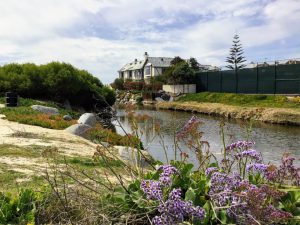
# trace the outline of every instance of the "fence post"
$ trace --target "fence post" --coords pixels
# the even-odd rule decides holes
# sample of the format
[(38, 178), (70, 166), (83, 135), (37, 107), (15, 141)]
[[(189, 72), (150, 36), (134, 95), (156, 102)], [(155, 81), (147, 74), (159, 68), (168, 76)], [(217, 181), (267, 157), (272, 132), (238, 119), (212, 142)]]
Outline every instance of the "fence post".
[(206, 84), (206, 88), (207, 90), (205, 91), (208, 91), (208, 84), (209, 86), (208, 77), (208, 72), (206, 72), (206, 80), (207, 78), (206, 82), (207, 80)]
[(276, 94), (277, 90), (277, 61), (275, 61), (275, 69), (274, 84), (274, 94)]
[(258, 94), (258, 83), (259, 85), (258, 81), (259, 83), (258, 78), (258, 64), (257, 62), (256, 71), (256, 94)]
[(223, 80), (222, 71), (219, 71), (220, 75), (220, 91), (222, 94), (223, 90), (222, 92), (223, 86)]
[(235, 86), (236, 92), (237, 94), (238, 92), (238, 75), (237, 68), (236, 66), (235, 70), (236, 84), (236, 88)]

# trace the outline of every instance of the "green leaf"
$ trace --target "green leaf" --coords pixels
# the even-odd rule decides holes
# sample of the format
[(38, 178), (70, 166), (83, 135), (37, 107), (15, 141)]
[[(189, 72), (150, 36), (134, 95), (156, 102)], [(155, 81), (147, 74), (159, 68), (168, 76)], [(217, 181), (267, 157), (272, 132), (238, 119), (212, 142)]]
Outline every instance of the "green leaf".
[(196, 195), (194, 189), (189, 188), (185, 194), (185, 199), (186, 201), (190, 201), (194, 202), (196, 197)]

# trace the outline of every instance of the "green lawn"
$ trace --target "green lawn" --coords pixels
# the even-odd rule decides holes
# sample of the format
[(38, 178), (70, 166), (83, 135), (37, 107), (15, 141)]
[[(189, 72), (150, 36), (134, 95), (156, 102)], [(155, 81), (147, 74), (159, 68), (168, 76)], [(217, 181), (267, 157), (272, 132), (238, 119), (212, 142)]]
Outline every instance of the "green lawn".
[(295, 101), (289, 100), (286, 96), (276, 95), (250, 94), (242, 94), (224, 93), (220, 93), (200, 92), (202, 93), (188, 94), (181, 97), (176, 101), (183, 102), (193, 101), (197, 102), (218, 103), (247, 107), (245, 106), (262, 107), (288, 108), (296, 108), (300, 109), (300, 104), (299, 97), (295, 98)]

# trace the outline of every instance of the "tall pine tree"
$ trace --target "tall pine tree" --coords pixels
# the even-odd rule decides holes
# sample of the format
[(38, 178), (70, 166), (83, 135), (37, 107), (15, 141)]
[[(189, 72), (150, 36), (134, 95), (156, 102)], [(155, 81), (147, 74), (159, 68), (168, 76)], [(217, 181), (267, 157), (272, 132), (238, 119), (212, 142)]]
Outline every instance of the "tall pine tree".
[(236, 34), (233, 39), (233, 44), (231, 48), (230, 49), (230, 53), (229, 57), (226, 58), (226, 62), (230, 64), (226, 66), (226, 67), (233, 70), (237, 70), (242, 68), (246, 66), (245, 64), (242, 64), (247, 61), (243, 55), (244, 54), (242, 46), (240, 42), (239, 36)]

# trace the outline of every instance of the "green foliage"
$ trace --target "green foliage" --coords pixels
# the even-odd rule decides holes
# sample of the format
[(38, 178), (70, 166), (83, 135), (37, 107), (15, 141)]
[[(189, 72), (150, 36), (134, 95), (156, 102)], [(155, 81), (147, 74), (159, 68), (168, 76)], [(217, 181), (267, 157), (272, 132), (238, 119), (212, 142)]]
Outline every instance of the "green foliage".
[(120, 90), (124, 90), (124, 79), (120, 78), (116, 78), (112, 84), (110, 85), (115, 89)]
[(9, 194), (0, 193), (0, 223), (3, 224), (22, 224), (26, 225), (26, 224), (30, 223), (34, 224), (35, 220), (36, 203), (35, 203), (37, 199), (36, 195), (32, 190), (28, 189), (24, 190), (21, 190), (19, 194), (17, 196), (13, 196)]
[(300, 108), (299, 104), (295, 102), (289, 101), (286, 96), (275, 95), (247, 94), (220, 93), (203, 92), (199, 93), (193, 94), (188, 94), (179, 98), (178, 101), (183, 102), (191, 101), (200, 102), (221, 103), (231, 105), (245, 106), (262, 107), (269, 107), (296, 108)]
[(199, 71), (199, 64), (197, 60), (195, 58), (191, 57), (189, 60), (190, 67), (196, 72), (197, 71)]
[(187, 84), (194, 83), (195, 78), (195, 74), (193, 69), (190, 67), (188, 63), (184, 62), (175, 66), (175, 67), (169, 82), (172, 84)]
[(231, 48), (230, 49), (230, 54), (228, 58), (227, 56), (226, 62), (230, 64), (225, 67), (234, 70), (240, 69), (246, 66), (246, 65), (242, 63), (246, 62), (244, 55), (243, 57), (244, 52), (243, 51), (242, 46), (240, 43), (239, 36), (236, 34), (233, 39), (233, 44)]
[(170, 63), (172, 67), (173, 66), (177, 65), (184, 62), (185, 62), (185, 60), (178, 56), (177, 56), (173, 58)]
[(141, 140), (137, 137), (132, 135), (127, 135), (123, 136), (112, 131), (108, 129), (98, 128), (92, 128), (88, 133), (88, 139), (98, 142), (106, 142), (112, 145), (117, 145), (135, 147), (133, 148), (143, 149)]
[[(52, 62), (48, 64), (39, 66), (32, 64), (10, 64), (0, 67), (0, 94), (3, 94), (8, 91), (16, 91), (20, 96), (25, 97), (52, 100), (50, 101), (62, 102), (69, 100), (72, 105), (80, 106), (90, 110), (101, 98), (113, 105), (115, 100), (113, 91), (105, 88), (98, 78), (94, 77), (88, 72), (84, 70), (80, 70), (67, 63)], [(100, 101), (101, 105), (105, 105), (105, 101)]]

